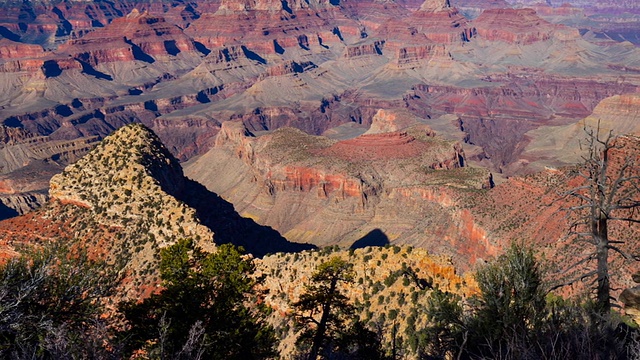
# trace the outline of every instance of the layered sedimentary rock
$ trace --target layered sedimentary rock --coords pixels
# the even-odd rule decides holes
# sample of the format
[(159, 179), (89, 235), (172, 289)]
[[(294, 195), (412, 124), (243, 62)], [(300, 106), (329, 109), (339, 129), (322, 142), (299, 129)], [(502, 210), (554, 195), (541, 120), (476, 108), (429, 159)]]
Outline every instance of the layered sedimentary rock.
[(0, 58), (5, 59), (28, 58), (36, 58), (44, 56), (44, 51), (41, 46), (37, 45), (26, 44), (9, 40), (5, 38), (0, 40)]
[(182, 52), (195, 52), (195, 48), (191, 40), (184, 35), (178, 27), (166, 22), (164, 18), (153, 16), (135, 9), (126, 16), (116, 19), (106, 27), (89, 33), (77, 39), (73, 39), (59, 47), (58, 51), (68, 53), (72, 56), (93, 66), (107, 62), (118, 62), (139, 60), (149, 62), (155, 61), (155, 57), (161, 56), (176, 55)]
[(564, 31), (563, 36), (569, 38), (579, 38), (578, 31), (553, 25), (538, 17), (534, 9), (486, 9), (473, 23), (478, 35), (483, 38), (492, 41), (502, 41), (510, 43), (525, 44), (525, 45), (548, 40), (554, 36), (554, 32)]
[[(424, 244), (434, 240), (425, 229), (437, 223), (438, 233), (448, 235), (436, 241), (433, 246), (459, 259), (461, 255), (455, 245), (464, 237), (478, 245), (473, 247), (481, 259), (496, 251), (495, 246), (484, 242), (473, 224), (473, 219), (455, 210), (447, 185), (481, 189), (489, 174), (480, 170), (465, 168), (464, 154), (459, 145), (434, 137), (434, 132), (426, 127), (413, 125), (400, 132), (367, 134), (350, 140), (338, 141), (306, 135), (298, 130), (283, 128), (270, 134), (254, 138), (240, 122), (226, 122), (217, 136), (216, 145), (211, 151), (186, 166), (188, 176), (197, 179), (232, 202), (241, 213), (282, 232), (289, 240), (311, 242), (320, 245), (338, 244), (349, 246), (370, 231), (378, 229), (392, 240), (403, 243)], [(438, 219), (426, 219), (418, 214), (438, 214)], [(470, 229), (464, 235), (456, 234), (461, 228)], [(215, 179), (209, 176), (213, 172), (220, 174)]]
[(426, 0), (417, 12), (413, 14), (413, 22), (417, 30), (424, 33), (428, 39), (438, 43), (455, 43), (461, 41), (467, 41), (474, 36), (475, 30), (469, 27), (467, 20), (452, 6), (448, 0)]
[[(315, 46), (326, 45), (339, 40), (340, 32), (324, 18), (333, 6), (327, 3), (323, 4), (301, 2), (305, 5), (278, 1), (274, 2), (223, 1), (215, 14), (206, 14), (193, 22), (186, 32), (198, 42), (212, 50), (221, 47), (235, 45), (239, 42), (249, 50), (262, 57), (275, 54), (281, 54), (289, 48), (306, 49)], [(322, 13), (315, 16), (311, 16), (317, 13)]]
[[(182, 161), (207, 152), (223, 121), (241, 120), (250, 131), (271, 131), (288, 125), (312, 134), (333, 133), (337, 140), (363, 134), (380, 108), (404, 108), (452, 139), (465, 140), (468, 159), (508, 176), (526, 171), (526, 164), (533, 161), (522, 154), (536, 128), (576, 122), (588, 115), (603, 97), (635, 91), (640, 81), (637, 50), (627, 44), (591, 43), (578, 38), (575, 32), (543, 20), (529, 10), (497, 10), (501, 1), (490, 2), (483, 17), (469, 21), (456, 9), (457, 3), (442, 0), (390, 2), (386, 1), (336, 2), (319, 1), (227, 1), (221, 2), (171, 3), (119, 1), (107, 4), (62, 3), (46, 8), (34, 3), (12, 13), (5, 11), (4, 51), (0, 51), (0, 117), (4, 123), (56, 141), (93, 136), (100, 138), (129, 122), (140, 122), (155, 129), (174, 155)], [(32, 42), (38, 24), (50, 41)], [(52, 37), (46, 24), (58, 24)], [(459, 120), (438, 122), (446, 115)]]
[(37, 136), (23, 129), (6, 127), (2, 126), (0, 130), (0, 201), (6, 206), (14, 211), (7, 210), (8, 215), (22, 214), (36, 208), (45, 203), (47, 196), (48, 183), (47, 178), (62, 170), (65, 165), (77, 160), (88, 152), (95, 144), (96, 138), (85, 138), (70, 140), (54, 140), (48, 137)]

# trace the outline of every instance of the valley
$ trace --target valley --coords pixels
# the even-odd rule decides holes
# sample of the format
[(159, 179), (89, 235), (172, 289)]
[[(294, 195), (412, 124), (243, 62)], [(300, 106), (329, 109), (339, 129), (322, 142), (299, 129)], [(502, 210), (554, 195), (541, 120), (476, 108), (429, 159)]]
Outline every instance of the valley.
[[(40, 0), (24, 2), (3, 1), (0, 11), (0, 258), (4, 261), (59, 243), (117, 270), (120, 280), (105, 312), (118, 313), (120, 301), (154, 299), (167, 289), (162, 256), (186, 239), (206, 253), (215, 254), (224, 243), (243, 247), (254, 271), (258, 299), (245, 300), (255, 312), (264, 305), (271, 309), (265, 319), (278, 332), (279, 355), (293, 357), (300, 332), (289, 320), (315, 272), (336, 257), (353, 265), (353, 282), (338, 288), (358, 307), (357, 318), (381, 337), (388, 355), (396, 347), (396, 333), (405, 338), (403, 357), (413, 359), (422, 357), (416, 327), (428, 327), (427, 312), (439, 291), (468, 302), (483, 291), (475, 276), (517, 243), (532, 249), (545, 266), (544, 285), (550, 288), (594, 267), (593, 248), (578, 241), (582, 212), (595, 193), (584, 193), (597, 177), (588, 156), (589, 131), (596, 131), (596, 141), (614, 135), (601, 177), (607, 181), (629, 177), (612, 185), (620, 199), (607, 227), (611, 242), (609, 265), (614, 304), (623, 290), (634, 286), (634, 274), (640, 270), (633, 253), (640, 239), (638, 175), (640, 171), (640, 9), (634, 1), (571, 1), (383, 0), (150, 0), (88, 1)], [(589, 297), (590, 282), (576, 281), (552, 293), (559, 297)]]

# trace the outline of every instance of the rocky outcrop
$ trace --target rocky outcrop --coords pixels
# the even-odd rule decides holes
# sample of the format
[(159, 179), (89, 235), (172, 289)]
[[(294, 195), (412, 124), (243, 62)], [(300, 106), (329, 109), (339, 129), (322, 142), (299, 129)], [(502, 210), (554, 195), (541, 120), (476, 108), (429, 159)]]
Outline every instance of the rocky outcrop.
[[(465, 168), (464, 153), (459, 145), (439, 139), (432, 130), (424, 126), (408, 125), (401, 111), (395, 114), (382, 111), (377, 117), (378, 129), (400, 127), (401, 131), (367, 134), (349, 140), (331, 141), (322, 137), (310, 136), (294, 129), (282, 128), (268, 135), (253, 137), (240, 122), (224, 122), (212, 150), (184, 167), (188, 176), (198, 179), (233, 203), (240, 212), (280, 231), (290, 240), (310, 242), (319, 245), (350, 244), (376, 227), (390, 236), (390, 241), (426, 245), (433, 239), (421, 231), (437, 222), (438, 231), (451, 235), (446, 239), (439, 239), (433, 246), (459, 259), (461, 255), (453, 244), (464, 241), (455, 234), (459, 228), (471, 228), (470, 232), (461, 232), (473, 238), (475, 250), (482, 259), (494, 250), (486, 235), (480, 236), (482, 229), (470, 215), (459, 215), (456, 204), (458, 200), (440, 186), (482, 187), (489, 174)], [(438, 220), (407, 214), (424, 214), (438, 212)], [(214, 178), (209, 175), (213, 172), (219, 174)]]
[(280, 76), (292, 74), (298, 74), (316, 67), (312, 62), (308, 62), (300, 63), (293, 61), (286, 61), (282, 63), (275, 66), (270, 67), (267, 69), (266, 76)]
[(384, 47), (384, 41), (376, 41), (372, 43), (353, 45), (347, 46), (345, 50), (345, 58), (352, 58), (360, 56), (371, 55), (382, 55), (382, 50)]
[(448, 54), (447, 48), (443, 45), (439, 44), (434, 44), (430, 45), (402, 46), (396, 48), (394, 59), (396, 65), (400, 67), (415, 66), (419, 65), (420, 60), (428, 60), (437, 57), (446, 57)]
[[(379, 109), (373, 117), (371, 125), (365, 134), (380, 134), (397, 132), (407, 128), (415, 124), (418, 120), (416, 116), (407, 111), (392, 109)], [(429, 129), (425, 129), (427, 136), (436, 136), (435, 131), (429, 131)]]
[(439, 44), (457, 44), (463, 41), (468, 41), (475, 35), (475, 29), (469, 26), (466, 19), (456, 8), (452, 7), (448, 0), (426, 0), (417, 12), (413, 13), (412, 23), (417, 31), (423, 33), (427, 39)]
[(198, 222), (194, 209), (189, 208), (177, 199), (185, 190), (186, 182), (180, 166), (155, 135), (139, 125), (132, 125), (122, 128), (114, 134), (106, 138), (90, 153), (52, 178), (49, 193), (52, 200), (86, 207), (108, 226), (120, 227), (131, 221), (141, 221), (147, 223), (149, 236), (155, 239), (157, 246), (162, 247), (172, 242), (168, 235), (181, 233), (187, 237), (201, 239), (200, 246), (211, 249), (212, 232)]
[(592, 114), (583, 120), (584, 124), (595, 127), (600, 125), (600, 128), (610, 130), (617, 134), (625, 134), (640, 135), (640, 124), (637, 122), (640, 117), (640, 94), (622, 94), (613, 96), (602, 100), (593, 110)]
[(486, 9), (473, 23), (478, 35), (482, 38), (492, 41), (502, 41), (513, 44), (520, 44), (525, 45), (548, 40), (555, 36), (558, 36), (557, 32), (564, 32), (563, 39), (578, 39), (579, 35), (578, 31), (563, 27), (554, 25), (540, 18), (533, 9)]
[(26, 44), (9, 40), (5, 38), (0, 40), (0, 59), (4, 60), (8, 59), (27, 58), (38, 58), (46, 55), (42, 47), (38, 45)]

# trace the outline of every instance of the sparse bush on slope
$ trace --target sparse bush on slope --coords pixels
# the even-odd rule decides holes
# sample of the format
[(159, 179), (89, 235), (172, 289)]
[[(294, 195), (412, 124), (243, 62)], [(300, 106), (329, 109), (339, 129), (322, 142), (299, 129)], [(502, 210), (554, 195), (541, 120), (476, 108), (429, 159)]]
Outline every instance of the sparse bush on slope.
[(112, 336), (106, 319), (101, 316), (105, 314), (104, 300), (113, 294), (119, 277), (113, 268), (103, 263), (89, 260), (82, 252), (71, 252), (60, 246), (49, 246), (42, 250), (29, 252), (19, 258), (11, 259), (0, 267), (0, 357), (6, 359), (106, 359), (118, 357), (118, 346), (112, 342)]
[(461, 298), (449, 293), (437, 291), (432, 294), (428, 302), (429, 325), (421, 331), (419, 353), (421, 358), (442, 358), (454, 356), (460, 359), (631, 359), (637, 345), (633, 340), (638, 334), (623, 323), (613, 314), (601, 317), (592, 304), (567, 301), (547, 294), (542, 281), (542, 273), (532, 250), (519, 245), (512, 245), (507, 252), (477, 272), (476, 278), (481, 293), (462, 303)]

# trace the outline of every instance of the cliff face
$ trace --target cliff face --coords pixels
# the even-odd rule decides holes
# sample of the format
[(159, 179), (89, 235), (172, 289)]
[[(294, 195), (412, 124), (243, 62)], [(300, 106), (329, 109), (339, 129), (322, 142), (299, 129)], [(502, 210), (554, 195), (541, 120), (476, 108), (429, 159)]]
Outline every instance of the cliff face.
[(133, 9), (128, 15), (115, 19), (107, 26), (91, 32), (77, 39), (72, 39), (58, 48), (58, 52), (67, 53), (72, 57), (93, 66), (103, 63), (114, 62), (125, 62), (137, 60), (153, 63), (158, 57), (168, 59), (170, 55), (175, 56), (181, 53), (194, 54), (196, 51), (193, 42), (176, 26), (167, 22), (163, 17), (153, 16), (148, 13)]
[(77, 160), (88, 152), (95, 144), (96, 138), (84, 138), (72, 140), (54, 140), (48, 137), (36, 136), (27, 130), (2, 126), (0, 130), (0, 201), (10, 209), (2, 218), (25, 213), (38, 207), (46, 202), (48, 185), (47, 178), (60, 171), (65, 165)]
[[(487, 179), (489, 173), (465, 168), (464, 153), (458, 144), (441, 140), (430, 128), (396, 120), (402, 113), (396, 116), (383, 112), (374, 124), (377, 129), (404, 128), (402, 131), (366, 134), (349, 140), (337, 141), (307, 135), (297, 130), (284, 128), (255, 139), (240, 122), (226, 122), (217, 136), (216, 145), (211, 151), (185, 167), (187, 174), (228, 199), (241, 213), (282, 232), (289, 240), (324, 245), (339, 244), (343, 246), (350, 246), (371, 231), (378, 229), (392, 241), (423, 246), (428, 245), (457, 259), (468, 252), (457, 246), (469, 239), (477, 258), (485, 258), (496, 251), (496, 245), (487, 242), (485, 235), (474, 222), (473, 217), (458, 211), (455, 198), (446, 187), (481, 188)], [(433, 214), (436, 218), (425, 218), (424, 214)], [(434, 226), (439, 230), (428, 231), (429, 226)]]
[(525, 45), (548, 40), (554, 36), (554, 32), (566, 32), (565, 38), (579, 38), (578, 30), (553, 25), (537, 16), (536, 11), (532, 9), (487, 9), (481, 13), (479, 17), (473, 22), (479, 36), (491, 41), (502, 41), (513, 44), (523, 44)]
[(625, 94), (612, 96), (603, 100), (594, 108), (593, 113), (584, 120), (584, 123), (591, 126), (595, 126), (599, 123), (603, 129), (612, 130), (617, 134), (621, 134), (640, 135), (640, 123), (637, 122), (640, 117), (640, 94)]

